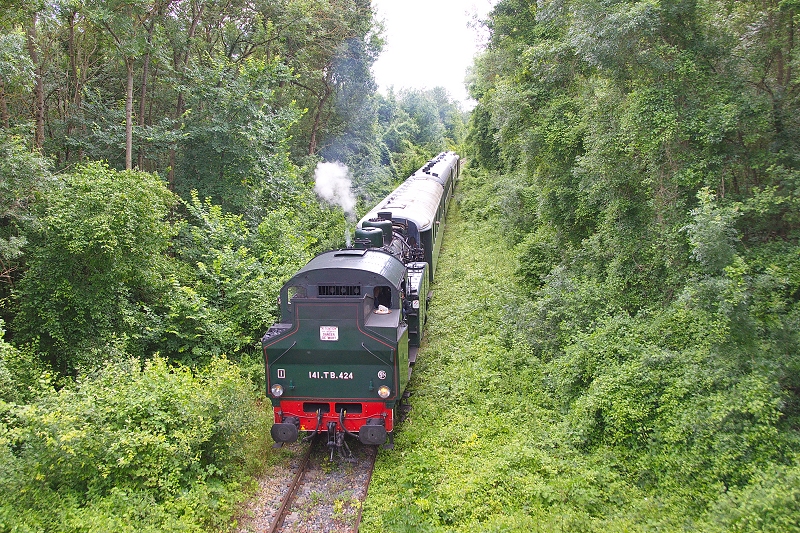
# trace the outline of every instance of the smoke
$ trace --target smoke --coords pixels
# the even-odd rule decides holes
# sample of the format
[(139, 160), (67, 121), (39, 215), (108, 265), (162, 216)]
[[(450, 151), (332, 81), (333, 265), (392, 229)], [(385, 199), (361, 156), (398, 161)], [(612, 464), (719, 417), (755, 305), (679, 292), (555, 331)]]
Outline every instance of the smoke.
[(351, 189), (352, 184), (349, 175), (349, 170), (347, 166), (337, 161), (333, 162), (319, 163), (316, 168), (315, 173), (315, 185), (314, 189), (317, 195), (328, 203), (342, 207), (349, 219), (354, 220), (355, 216), (354, 208), (356, 204), (356, 199)]
[(315, 185), (314, 189), (319, 198), (333, 205), (341, 206), (345, 214), (345, 237), (346, 245), (349, 249), (351, 244), (349, 223), (355, 223), (355, 211), (356, 199), (351, 189), (352, 184), (348, 167), (340, 162), (318, 163), (315, 172)]

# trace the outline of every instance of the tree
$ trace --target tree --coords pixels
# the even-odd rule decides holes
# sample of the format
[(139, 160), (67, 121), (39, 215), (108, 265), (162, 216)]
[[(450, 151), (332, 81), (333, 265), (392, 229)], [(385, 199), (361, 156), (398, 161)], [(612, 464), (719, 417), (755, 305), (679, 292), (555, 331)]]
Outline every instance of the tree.
[(386, 101), (382, 104), (381, 117), (381, 124), (384, 130), (384, 142), (391, 153), (393, 164), (400, 179), (404, 179), (422, 166), (432, 155), (445, 150), (458, 149), (464, 138), (464, 114), (442, 86), (427, 90), (403, 89), (396, 95), (392, 90)]
[(34, 84), (34, 119), (35, 123), (34, 136), (34, 147), (40, 150), (44, 143), (44, 115), (45, 111), (44, 100), (44, 84), (40, 54), (38, 48), (39, 45), (37, 35), (37, 14), (34, 13), (26, 30), (26, 37), (27, 47), (30, 55), (31, 61), (35, 67)]
[(195, 89), (186, 101), (191, 112), (185, 117), (182, 137), (178, 143), (182, 156), (179, 160), (175, 180), (175, 190), (184, 197), (190, 197), (192, 190), (197, 190), (202, 198), (209, 197), (229, 211), (243, 213), (255, 204), (256, 193), (271, 200), (275, 206), (294, 194), (293, 178), (287, 158), (288, 129), (296, 121), (298, 114), (295, 108), (277, 108), (272, 104), (275, 88), (288, 79), (288, 71), (279, 63), (250, 59), (239, 64), (224, 60), (194, 71)]
[[(632, 475), (627, 480), (651, 500), (668, 501), (677, 509), (675, 523), (708, 523), (710, 531), (731, 529), (708, 509), (730, 506), (740, 493), (749, 495), (763, 514), (765, 502), (784, 498), (758, 474), (793, 464), (792, 445), (797, 435), (797, 382), (798, 357), (797, 247), (800, 231), (797, 196), (800, 159), (796, 116), (798, 108), (794, 35), (798, 27), (797, 2), (582, 0), (501, 0), (486, 23), (492, 35), (487, 50), (476, 62), (470, 89), (479, 102), (471, 121), (471, 152), (500, 196), (504, 227), (520, 263), (518, 274), (530, 292), (518, 302), (516, 318), (531, 347), (531, 367), (543, 375), (566, 422), (563, 441), (576, 451), (605, 462), (611, 452)], [(739, 524), (769, 523), (766, 515), (740, 520)], [(658, 520), (670, 521), (671, 513), (661, 508)], [(720, 486), (735, 496), (720, 498)]]
[(160, 11), (168, 8), (170, 1), (163, 2), (147, 0), (114, 0), (92, 4), (88, 2), (89, 17), (110, 35), (117, 51), (125, 66), (126, 74), (125, 107), (125, 169), (132, 170), (133, 135), (134, 71), (136, 59), (144, 56), (142, 84), (145, 88), (150, 57), (153, 31), (156, 23), (154, 19)]
[(286, 59), (287, 65), (299, 76), (291, 81), (300, 94), (294, 95), (300, 107), (310, 110), (298, 125), (307, 144), (306, 154), (316, 154), (324, 143), (320, 136), (331, 128), (330, 138), (336, 140), (337, 131), (345, 121), (339, 113), (357, 111), (339, 103), (339, 98), (361, 100), (363, 95), (374, 93), (374, 85), (369, 68), (376, 59), (383, 42), (373, 30), (373, 13), (369, 2), (362, 0), (331, 0), (310, 2), (306, 0), (300, 0), (298, 7), (306, 10), (304, 33), (295, 34), (287, 37), (290, 45)]
[(11, 126), (11, 117), (7, 100), (15, 93), (29, 90), (30, 81), (33, 77), (33, 64), (29, 57), (25, 56), (23, 51), (25, 39), (19, 32), (11, 31), (0, 36), (0, 127), (8, 130)]
[(28, 241), (27, 234), (35, 229), (35, 218), (33, 206), (41, 190), (47, 186), (51, 178), (49, 162), (25, 147), (22, 139), (0, 131), (0, 311), (5, 319), (10, 319), (13, 308), (11, 297), (16, 283), (22, 275), (25, 262), (24, 249)]
[(166, 219), (175, 199), (157, 176), (133, 171), (117, 172), (98, 162), (78, 168), (75, 173), (65, 176), (48, 189), (41, 208), (41, 230), (30, 238), (29, 267), (19, 286), (20, 310), (15, 320), (14, 329), (19, 343), (31, 342), (46, 356), (51, 367), (62, 374), (71, 374), (82, 368), (91, 369), (115, 352), (115, 346), (142, 356), (140, 340), (148, 337), (148, 309), (164, 295), (164, 255), (174, 231)]

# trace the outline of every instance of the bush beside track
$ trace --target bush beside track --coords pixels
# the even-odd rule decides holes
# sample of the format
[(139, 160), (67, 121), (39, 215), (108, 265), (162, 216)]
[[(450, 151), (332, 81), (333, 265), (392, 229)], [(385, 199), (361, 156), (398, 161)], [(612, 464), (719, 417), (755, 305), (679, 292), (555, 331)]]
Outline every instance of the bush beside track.
[(35, 400), (24, 406), (0, 402), (0, 487), (5, 499), (0, 505), (0, 532), (51, 532), (108, 531), (137, 533), (178, 531), (195, 532), (225, 530), (238, 501), (251, 491), (250, 477), (266, 462), (277, 459), (268, 447), (269, 412), (254, 401), (253, 386), (237, 365), (225, 359), (216, 359), (200, 372), (169, 364), (158, 357), (141, 366), (137, 359), (108, 364), (95, 373), (56, 392), (45, 384)]

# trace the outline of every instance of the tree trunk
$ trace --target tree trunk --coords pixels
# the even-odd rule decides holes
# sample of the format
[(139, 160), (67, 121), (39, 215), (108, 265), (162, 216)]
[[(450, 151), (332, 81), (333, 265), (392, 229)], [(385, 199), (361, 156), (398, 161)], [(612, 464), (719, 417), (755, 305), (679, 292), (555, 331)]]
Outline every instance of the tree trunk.
[[(175, 70), (177, 74), (182, 74), (188, 65), (189, 59), (191, 42), (195, 34), (204, 10), (205, 4), (193, 4), (193, 15), (191, 24), (187, 35), (185, 48), (182, 53), (175, 55)], [(175, 182), (176, 152), (176, 147), (171, 147), (169, 153), (168, 187), (170, 191), (174, 191)], [(176, 123), (181, 120), (183, 115), (185, 102), (183, 93), (179, 92), (177, 96), (176, 109)]]
[(43, 146), (44, 140), (44, 90), (41, 67), (37, 47), (37, 16), (35, 13), (32, 18), (31, 24), (26, 33), (28, 51), (35, 68), (34, 107), (35, 130), (34, 141), (34, 148), (40, 151)]
[(3, 128), (8, 129), (10, 126), (10, 118), (7, 105), (4, 88), (4, 81), (0, 77), (0, 122)]
[(308, 152), (309, 155), (315, 155), (317, 148), (317, 133), (322, 130), (323, 124), (322, 116), (324, 112), (324, 108), (333, 91), (330, 83), (332, 74), (331, 73), (332, 69), (329, 67), (323, 80), (324, 90), (323, 94), (319, 100), (315, 113), (310, 138)]
[[(66, 136), (71, 137), (75, 127), (72, 118), (72, 113), (80, 108), (80, 103), (81, 83), (79, 79), (77, 63), (77, 48), (75, 44), (75, 18), (78, 13), (74, 10), (69, 13), (68, 24), (69, 25), (68, 38), (69, 71), (68, 75), (67, 90), (72, 94), (67, 96), (67, 106), (65, 114)], [(71, 160), (70, 144), (66, 143), (65, 161)]]
[(133, 108), (133, 88), (134, 84), (133, 73), (133, 58), (126, 58), (127, 76), (126, 105), (125, 104), (126, 124), (126, 132), (125, 165), (126, 170), (132, 170), (132, 158)]
[[(147, 91), (149, 80), (149, 69), (151, 61), (151, 54), (153, 35), (156, 25), (156, 18), (161, 16), (160, 9), (150, 20), (147, 29), (147, 36), (148, 50), (145, 56), (142, 71), (141, 88), (140, 93), (138, 125), (143, 128), (146, 124), (146, 113)], [(140, 170), (144, 170), (144, 162), (145, 150), (144, 143), (140, 143), (138, 154), (138, 166)]]
[(324, 103), (324, 99), (321, 99), (317, 108), (315, 112), (314, 121), (312, 127), (308, 150), (308, 155), (314, 155), (316, 151), (317, 141), (316, 137), (319, 127), (321, 120), (322, 107)]
[[(138, 122), (139, 126), (143, 128), (145, 125), (145, 112), (150, 59), (150, 53), (148, 52), (145, 57), (144, 60), (141, 85)], [(143, 143), (140, 143), (138, 154), (138, 167), (140, 170), (144, 170), (144, 152), (145, 152)]]

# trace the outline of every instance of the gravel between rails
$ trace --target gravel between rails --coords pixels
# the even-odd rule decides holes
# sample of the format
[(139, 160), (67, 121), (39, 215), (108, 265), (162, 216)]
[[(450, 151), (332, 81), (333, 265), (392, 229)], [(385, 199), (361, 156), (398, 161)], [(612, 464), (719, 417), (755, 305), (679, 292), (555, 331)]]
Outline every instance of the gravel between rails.
[[(356, 461), (351, 462), (345, 461), (334, 452), (333, 462), (323, 440), (319, 438), (314, 443), (308, 466), (283, 525), (276, 531), (297, 533), (318, 532), (353, 532), (362, 503), (366, 496), (372, 466), (377, 450), (375, 446), (366, 446), (357, 441), (347, 440)], [(258, 480), (258, 490), (241, 512), (236, 533), (252, 533), (268, 531), (276, 517), (284, 497), (290, 487), (308, 444), (295, 443), (284, 447), (277, 451), (286, 454), (287, 459), (269, 468)]]
[(236, 533), (261, 533), (268, 531), (281, 505), (282, 501), (292, 482), (296, 472), (300, 465), (305, 451), (309, 444), (304, 444), (299, 441), (275, 450), (275, 454), (280, 454), (283, 458), (277, 463), (267, 468), (265, 472), (257, 479), (258, 485), (257, 491), (243, 507), (238, 516)]

